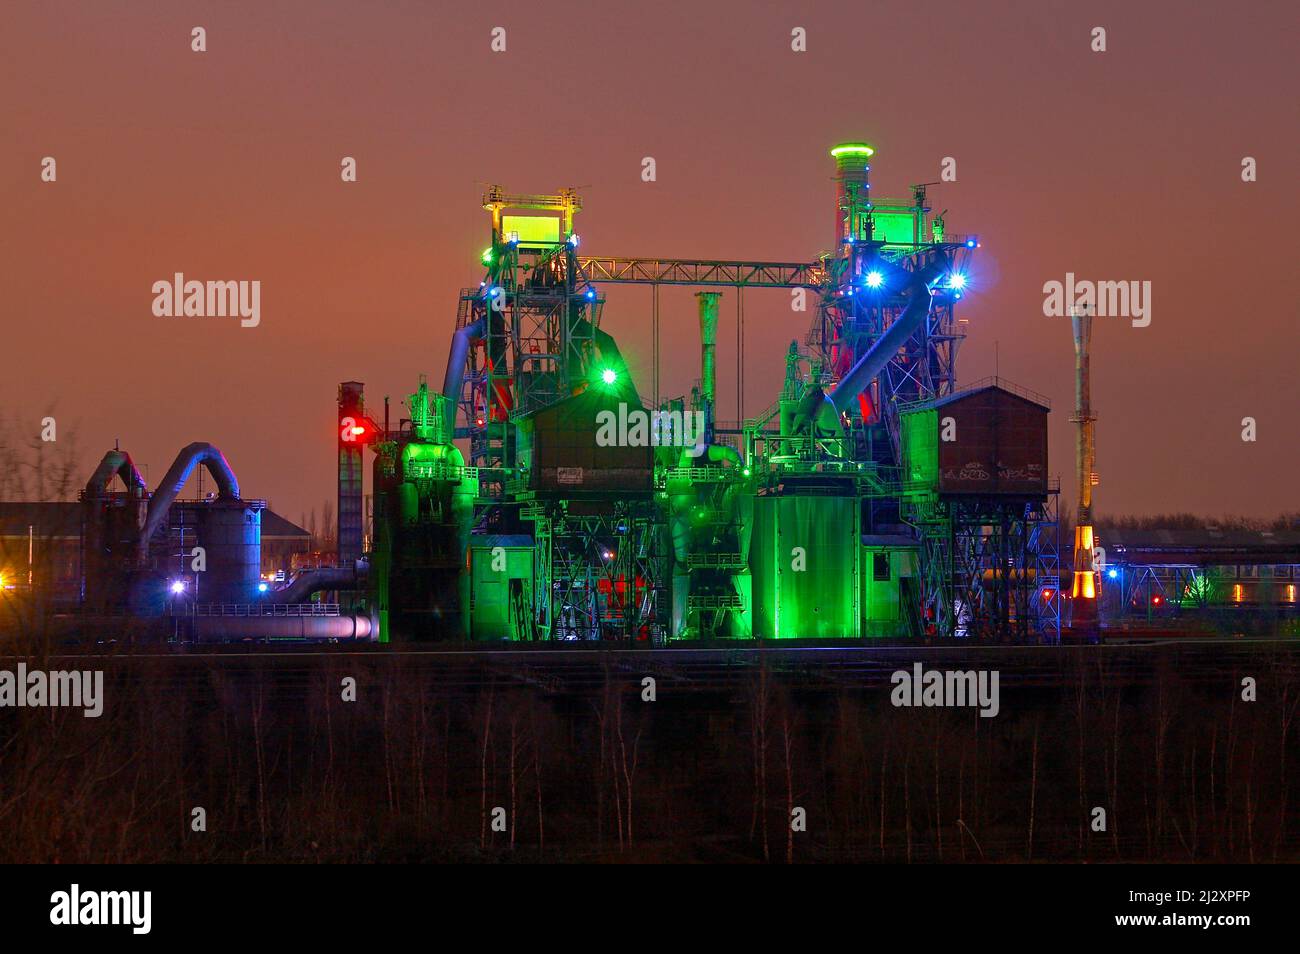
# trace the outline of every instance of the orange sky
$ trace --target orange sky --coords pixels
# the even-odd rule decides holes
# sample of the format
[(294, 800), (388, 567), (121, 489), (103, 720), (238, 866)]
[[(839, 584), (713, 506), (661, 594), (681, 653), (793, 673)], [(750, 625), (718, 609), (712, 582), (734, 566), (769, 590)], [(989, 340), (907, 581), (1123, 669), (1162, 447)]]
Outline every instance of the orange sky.
[[(19, 2), (6, 4), (0, 31), (0, 271), (4, 407), (33, 421), (54, 405), (63, 434), (76, 425), (87, 467), (118, 438), (156, 482), (183, 444), (206, 439), (225, 450), (248, 496), (264, 497), (292, 519), (334, 497), (334, 403), (337, 381), (363, 379), (373, 409), (412, 390), (421, 371), (440, 381), (460, 286), (477, 284), (488, 222), (478, 203), (487, 182), (535, 193), (578, 185), (587, 204), (577, 223), (588, 253), (805, 261), (830, 244), (831, 144), (854, 137), (874, 143), (873, 193), (905, 196), (908, 183), (937, 179), (942, 157), (957, 158), (958, 180), (930, 193), (952, 231), (980, 233), (959, 373), (965, 383), (993, 373), (995, 346), (1002, 375), (1053, 398), (1052, 469), (1070, 483), (1072, 362), (1068, 320), (1042, 316), (1043, 282), (1065, 277), (1153, 282), (1151, 327), (1098, 318), (1094, 334), (1094, 405), (1098, 411), (1099, 512), (1193, 511), (1266, 515), (1295, 507), (1300, 455), (1295, 296), (1297, 109), (1295, 4), (774, 2), (539, 3)], [(774, 401), (788, 341), (805, 335), (809, 315), (791, 313), (785, 291), (747, 293), (746, 410)], [(151, 284), (178, 271), (197, 279), (261, 280), (262, 325), (153, 317)], [(685, 290), (663, 294), (665, 394), (682, 393), (699, 373), (693, 303)], [(648, 288), (608, 288), (605, 322), (649, 392)], [(722, 297), (719, 360), (720, 419), (734, 419), (734, 293)], [(340, 182), (341, 157), (358, 158), (359, 182)], [(807, 28), (808, 53), (789, 52), (791, 27)], [(58, 183), (40, 182), (41, 157), (57, 158)], [(1107, 28), (1108, 52), (1090, 52), (1089, 29)], [(1240, 181), (1242, 156), (1258, 159), (1259, 182)], [(507, 53), (489, 51), (490, 29), (507, 28)], [(190, 29), (207, 28), (208, 53), (190, 51)], [(658, 182), (640, 181), (641, 157), (657, 158)], [(1258, 442), (1241, 442), (1242, 417), (1258, 419)]]

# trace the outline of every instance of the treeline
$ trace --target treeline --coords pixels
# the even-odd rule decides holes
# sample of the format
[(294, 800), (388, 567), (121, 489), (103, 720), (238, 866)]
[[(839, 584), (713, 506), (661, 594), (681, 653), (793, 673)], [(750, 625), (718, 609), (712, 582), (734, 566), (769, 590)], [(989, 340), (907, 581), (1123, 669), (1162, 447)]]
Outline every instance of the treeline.
[(1245, 531), (1275, 531), (1300, 530), (1300, 511), (1282, 513), (1272, 518), (1260, 518), (1235, 515), (1208, 517), (1190, 513), (1175, 513), (1144, 516), (1097, 516), (1094, 521), (1098, 525), (1133, 530), (1212, 530)]

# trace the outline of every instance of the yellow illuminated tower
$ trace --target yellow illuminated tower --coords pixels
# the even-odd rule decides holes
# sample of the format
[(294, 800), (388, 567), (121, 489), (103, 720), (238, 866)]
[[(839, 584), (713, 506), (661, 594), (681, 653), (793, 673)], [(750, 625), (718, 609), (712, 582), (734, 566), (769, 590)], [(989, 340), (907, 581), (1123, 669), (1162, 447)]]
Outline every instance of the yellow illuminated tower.
[(1077, 499), (1078, 505), (1074, 541), (1074, 569), (1071, 594), (1071, 624), (1077, 628), (1097, 625), (1098, 574), (1094, 565), (1093, 550), (1095, 545), (1092, 510), (1092, 489), (1098, 480), (1095, 470), (1095, 416), (1092, 412), (1090, 400), (1090, 358), (1089, 354), (1092, 317), (1088, 310), (1075, 308), (1072, 312), (1072, 327), (1075, 355), (1075, 414), (1069, 419), (1077, 425), (1076, 449)]

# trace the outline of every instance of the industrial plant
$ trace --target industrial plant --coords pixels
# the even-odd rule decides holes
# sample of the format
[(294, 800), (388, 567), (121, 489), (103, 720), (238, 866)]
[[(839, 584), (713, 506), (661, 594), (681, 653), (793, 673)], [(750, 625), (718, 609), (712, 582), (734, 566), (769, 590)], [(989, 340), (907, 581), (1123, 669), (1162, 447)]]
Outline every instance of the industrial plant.
[[(368, 407), (360, 381), (339, 387), (337, 565), (305, 570), (282, 582), (262, 572), (263, 501), (246, 497), (226, 457), (211, 443), (189, 444), (152, 492), (124, 450), (109, 451), (84, 486), (79, 505), (75, 608), (86, 619), (136, 618), (176, 641), (369, 640), (383, 642), (618, 642), (656, 646), (716, 640), (977, 640), (1056, 644), (1064, 634), (1097, 637), (1108, 590), (1092, 519), (1095, 455), (1089, 372), (1090, 314), (1074, 314), (1077, 505), (1071, 575), (1063, 595), (1057, 505), (1059, 482), (1048, 475), (1048, 398), (997, 377), (962, 386), (956, 369), (964, 332), (958, 318), (979, 236), (952, 232), (920, 183), (903, 199), (876, 198), (869, 189), (873, 147), (858, 141), (834, 147), (833, 245), (805, 262), (776, 262), (629, 258), (588, 253), (575, 225), (583, 200), (572, 188), (541, 196), (490, 187), (481, 200), (490, 220), (479, 283), (461, 290), (442, 385), (421, 378), (397, 419)], [(740, 317), (747, 289), (784, 289), (803, 298), (810, 322), (788, 346), (784, 377), (761, 412), (728, 423), (718, 412), (719, 315), (729, 299)], [(699, 379), (688, 395), (659, 395), (658, 286), (697, 288)], [(655, 372), (651, 381), (635, 381), (605, 314), (606, 288), (627, 284), (654, 286)], [(209, 473), (216, 489), (197, 501), (178, 499), (196, 467)], [(1179, 604), (1207, 597), (1193, 571), (1163, 597)], [(736, 360), (743, 376), (743, 340), (738, 330)]]

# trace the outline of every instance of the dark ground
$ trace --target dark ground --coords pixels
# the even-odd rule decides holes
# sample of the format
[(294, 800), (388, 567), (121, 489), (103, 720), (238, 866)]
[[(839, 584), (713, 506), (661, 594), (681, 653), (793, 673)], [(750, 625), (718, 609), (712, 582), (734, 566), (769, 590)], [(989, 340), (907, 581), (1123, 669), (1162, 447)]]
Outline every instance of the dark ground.
[[(1196, 639), (1147, 645), (719, 650), (400, 651), (388, 648), (299, 650), (115, 651), (27, 657), (28, 667), (104, 669), (106, 704), (98, 720), (67, 709), (0, 709), (0, 862), (316, 861), (1300, 861), (1300, 818), (1290, 788), (1299, 754), (1293, 721), (1300, 701), (1300, 642)], [(889, 674), (919, 661), (928, 668), (999, 670), (1000, 714), (982, 719), (975, 708), (895, 708)], [(206, 809), (207, 832), (191, 831), (193, 808)], [(643, 677), (655, 677), (657, 701), (642, 701)], [(1245, 676), (1257, 682), (1257, 702), (1241, 698)], [(806, 812), (806, 831), (790, 831), (793, 809)], [(346, 677), (356, 679), (356, 702), (341, 699)], [(1106, 831), (1090, 829), (1097, 807), (1106, 809)], [(504, 809), (504, 831), (492, 830), (496, 807)]]

